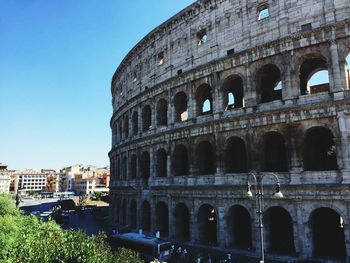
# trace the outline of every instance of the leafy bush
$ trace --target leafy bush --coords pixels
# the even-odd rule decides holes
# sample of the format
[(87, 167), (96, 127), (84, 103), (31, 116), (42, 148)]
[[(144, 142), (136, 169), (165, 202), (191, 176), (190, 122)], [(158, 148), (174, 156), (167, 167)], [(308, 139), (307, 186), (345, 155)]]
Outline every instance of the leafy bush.
[(96, 236), (89, 237), (84, 233), (80, 231), (70, 231), (62, 230), (55, 222), (51, 221), (45, 223), (33, 216), (26, 216), (22, 215), (8, 196), (4, 195), (0, 195), (0, 263), (18, 263), (22, 262), (31, 263), (35, 263), (39, 262), (44, 263), (85, 263), (83, 262), (94, 263), (100, 262), (103, 263), (140, 263), (142, 262), (136, 253), (132, 251), (124, 249), (120, 249), (114, 254), (109, 247), (105, 242), (105, 237), (102, 233)]

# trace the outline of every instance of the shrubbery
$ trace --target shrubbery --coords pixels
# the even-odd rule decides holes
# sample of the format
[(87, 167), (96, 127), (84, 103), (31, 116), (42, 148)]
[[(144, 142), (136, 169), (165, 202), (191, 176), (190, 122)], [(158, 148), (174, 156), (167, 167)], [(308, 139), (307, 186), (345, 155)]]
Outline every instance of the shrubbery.
[(80, 231), (70, 231), (62, 230), (55, 222), (51, 221), (45, 223), (33, 216), (24, 216), (15, 208), (13, 203), (9, 196), (0, 194), (0, 262), (7, 263), (20, 263), (24, 262), (29, 263), (81, 263), (79, 262), (98, 263), (142, 263), (135, 252), (129, 250), (123, 249), (118, 250), (117, 253), (112, 253), (109, 247), (104, 241), (105, 237), (101, 235), (89, 237), (84, 233)]

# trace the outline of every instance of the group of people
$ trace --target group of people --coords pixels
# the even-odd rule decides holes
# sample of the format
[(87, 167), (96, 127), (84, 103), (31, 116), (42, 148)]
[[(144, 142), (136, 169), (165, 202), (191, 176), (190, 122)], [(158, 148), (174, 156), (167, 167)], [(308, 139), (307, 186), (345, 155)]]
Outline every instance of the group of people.
[(212, 257), (211, 254), (204, 255), (200, 254), (198, 254), (196, 258), (192, 257), (186, 248), (178, 247), (176, 250), (174, 245), (172, 245), (171, 250), (172, 257), (176, 260), (181, 260), (181, 262), (185, 262), (192, 263), (192, 262), (199, 263), (233, 263), (231, 254), (227, 254), (225, 258), (219, 261), (215, 261)]

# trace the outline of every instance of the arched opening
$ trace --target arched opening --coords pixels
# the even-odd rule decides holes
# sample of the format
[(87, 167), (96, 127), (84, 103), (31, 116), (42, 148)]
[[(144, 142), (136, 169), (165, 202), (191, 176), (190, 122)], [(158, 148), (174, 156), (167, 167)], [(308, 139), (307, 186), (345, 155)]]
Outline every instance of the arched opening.
[(168, 114), (168, 102), (164, 99), (160, 99), (157, 105), (157, 125), (160, 126), (166, 126), (168, 123), (167, 112)]
[(168, 216), (169, 216), (168, 212), (168, 208), (167, 205), (163, 202), (159, 202), (156, 207), (156, 226), (158, 231), (160, 231), (161, 237), (168, 237), (169, 231), (169, 220)]
[(138, 113), (139, 112), (135, 111), (132, 116), (132, 132), (134, 136), (137, 135), (138, 131)]
[(334, 137), (332, 133), (329, 129), (322, 127), (316, 127), (308, 130), (305, 137), (304, 144), (304, 170), (310, 171), (314, 171), (337, 170), (338, 168), (337, 163), (337, 159), (336, 146), (334, 141)]
[(148, 186), (148, 180), (150, 176), (150, 156), (148, 152), (146, 151), (142, 153), (140, 163), (141, 172), (141, 176), (143, 180), (145, 186)]
[(212, 88), (207, 84), (201, 84), (197, 89), (196, 93), (197, 113), (198, 116), (201, 115), (211, 114), (213, 111), (213, 105), (212, 92)]
[(244, 99), (243, 83), (243, 79), (236, 75), (226, 78), (223, 84), (224, 100), (224, 104), (225, 110), (229, 110), (235, 108), (239, 108), (244, 107), (244, 102), (243, 97)]
[(279, 68), (275, 65), (271, 64), (267, 64), (260, 69), (257, 74), (257, 81), (261, 97), (261, 103), (264, 103), (282, 99), (282, 91), (281, 76)]
[(212, 145), (209, 141), (202, 141), (197, 145), (196, 150), (197, 168), (199, 176), (200, 175), (206, 175), (213, 174), (215, 173), (214, 156), (214, 151)]
[(131, 200), (130, 207), (130, 225), (131, 229), (135, 230), (137, 227), (137, 204), (135, 200)]
[(112, 131), (113, 133), (113, 145), (118, 142), (118, 129), (117, 124), (114, 124)]
[(207, 204), (200, 206), (198, 213), (198, 225), (199, 243), (205, 245), (216, 246), (217, 244), (217, 219), (216, 212), (215, 208), (208, 204)]
[(179, 92), (174, 96), (174, 100), (175, 118), (175, 122), (179, 122), (186, 121), (188, 118), (188, 113), (187, 98), (186, 94), (183, 92)]
[(230, 208), (227, 217), (228, 239), (228, 246), (231, 248), (237, 248), (249, 250), (252, 246), (252, 238), (251, 221), (251, 217), (247, 209), (239, 205), (235, 205)]
[(187, 148), (183, 145), (177, 145), (174, 150), (173, 154), (172, 163), (172, 167), (174, 175), (175, 176), (181, 176), (188, 175), (188, 157)]
[(292, 219), (289, 213), (284, 208), (280, 207), (270, 207), (265, 213), (264, 217), (265, 233), (267, 246), (270, 253), (291, 255), (295, 254), (294, 237), (293, 228), (293, 224)]
[(312, 94), (325, 91), (329, 91), (329, 86), (328, 65), (326, 59), (320, 56), (316, 56), (305, 60), (302, 64), (300, 68), (300, 89), (301, 95)]
[(227, 141), (224, 154), (225, 165), (225, 169), (226, 173), (243, 173), (247, 171), (247, 157), (245, 143), (241, 138), (236, 137), (232, 137)]
[(131, 157), (130, 168), (130, 173), (131, 179), (136, 179), (137, 177), (137, 158), (135, 154), (134, 153)]
[(142, 124), (143, 131), (146, 131), (151, 129), (152, 127), (152, 114), (150, 105), (146, 105), (143, 109), (142, 114)]
[(265, 172), (284, 172), (288, 170), (287, 166), (287, 162), (285, 142), (284, 137), (280, 133), (276, 132), (269, 132), (264, 135), (263, 140), (263, 157), (262, 170)]
[(124, 225), (124, 227), (127, 223), (127, 200), (125, 199), (123, 200), (122, 211), (122, 225)]
[(165, 150), (163, 149), (159, 149), (157, 152), (157, 160), (156, 167), (157, 177), (166, 177), (167, 175), (167, 155)]
[(123, 179), (127, 179), (127, 157), (125, 156), (123, 157), (122, 168), (122, 175)]
[(127, 138), (129, 137), (129, 118), (127, 114), (124, 118), (124, 137)]
[(346, 251), (344, 231), (344, 220), (338, 213), (333, 210), (329, 208), (319, 208), (312, 212), (310, 219), (311, 228), (312, 232), (313, 246), (313, 251), (314, 257), (320, 258), (333, 259), (345, 259), (346, 255)]
[(185, 242), (190, 240), (190, 218), (189, 211), (186, 205), (182, 203), (180, 203), (176, 205), (175, 210), (175, 237), (177, 240)]
[(144, 201), (142, 204), (142, 211), (141, 216), (142, 214), (141, 221), (141, 228), (146, 232), (150, 232), (151, 230), (151, 210), (150, 205), (148, 201)]

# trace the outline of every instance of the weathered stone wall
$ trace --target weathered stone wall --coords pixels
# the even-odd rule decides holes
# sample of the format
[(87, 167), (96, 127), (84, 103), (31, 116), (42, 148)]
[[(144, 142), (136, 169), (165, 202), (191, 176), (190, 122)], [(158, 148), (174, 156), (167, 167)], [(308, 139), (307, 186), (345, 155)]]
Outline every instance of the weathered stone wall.
[[(256, 223), (255, 202), (245, 196), (248, 171), (254, 170), (265, 177), (266, 188), (264, 209), (268, 214), (271, 208), (283, 208), (291, 216), (295, 251), (290, 255), (301, 258), (314, 257), (313, 231), (311, 219), (313, 212), (323, 207), (332, 209), (342, 216), (347, 255), (350, 255), (350, 231), (348, 224), (350, 217), (349, 187), (350, 179), (350, 105), (349, 78), (345, 60), (350, 51), (350, 2), (346, 0), (280, 1), (248, 1), (214, 0), (196, 2), (151, 32), (133, 48), (118, 68), (112, 80), (112, 89), (114, 113), (111, 120), (112, 137), (112, 149), (109, 154), (111, 162), (111, 221), (128, 226), (135, 215), (130, 211), (131, 200), (137, 201), (136, 228), (142, 228), (142, 203), (149, 201), (151, 221), (150, 231), (157, 231), (157, 204), (162, 201), (167, 205), (169, 222), (169, 238), (176, 239), (176, 222), (175, 210), (178, 204), (184, 203), (189, 210), (190, 236), (188, 242), (199, 245), (199, 209), (205, 204), (209, 204), (215, 209), (217, 248), (228, 249), (230, 237), (235, 235), (228, 226), (229, 208), (235, 205), (243, 206), (251, 215), (252, 243), (248, 253), (259, 253), (259, 237)], [(317, 129), (331, 134), (336, 156), (332, 168), (307, 169), (307, 151), (308, 135)], [(272, 150), (264, 144), (266, 136), (272, 133), (282, 138), (285, 149), (286, 169), (267, 171), (264, 161)], [(246, 167), (244, 171), (228, 172), (226, 161), (230, 138), (238, 138), (244, 143)], [(328, 70), (329, 86), (314, 93), (311, 88), (303, 89), (303, 78), (319, 70)], [(227, 105), (228, 92), (224, 86), (229, 79), (240, 79), (244, 97), (242, 106)], [(181, 144), (187, 149), (188, 169), (186, 175), (174, 176), (176, 149)], [(186, 96), (186, 119), (179, 122), (175, 97), (182, 91)], [(279, 77), (275, 79), (281, 82), (282, 90), (271, 89), (266, 92), (274, 97), (264, 101), (266, 81), (272, 84), (274, 73)], [(275, 183), (271, 171), (279, 177), (285, 199), (272, 198)], [(165, 149), (166, 177), (159, 176), (160, 159), (157, 154), (159, 149)], [(212, 164), (213, 172), (201, 175), (201, 160), (209, 160)], [(269, 18), (258, 20), (259, 9), (268, 7)], [(210, 112), (201, 112), (203, 100), (208, 98), (211, 104)], [(198, 46), (198, 36), (205, 29), (208, 41)], [(269, 250), (269, 231), (266, 225), (266, 248), (271, 256), (279, 254)], [(202, 141), (210, 145), (209, 152), (197, 151)], [(148, 117), (144, 113), (145, 106), (151, 106), (150, 123), (143, 124)], [(167, 109), (157, 107), (161, 98), (167, 102)], [(165, 115), (166, 125), (159, 123), (158, 115)], [(209, 93), (204, 90), (209, 86)]]

